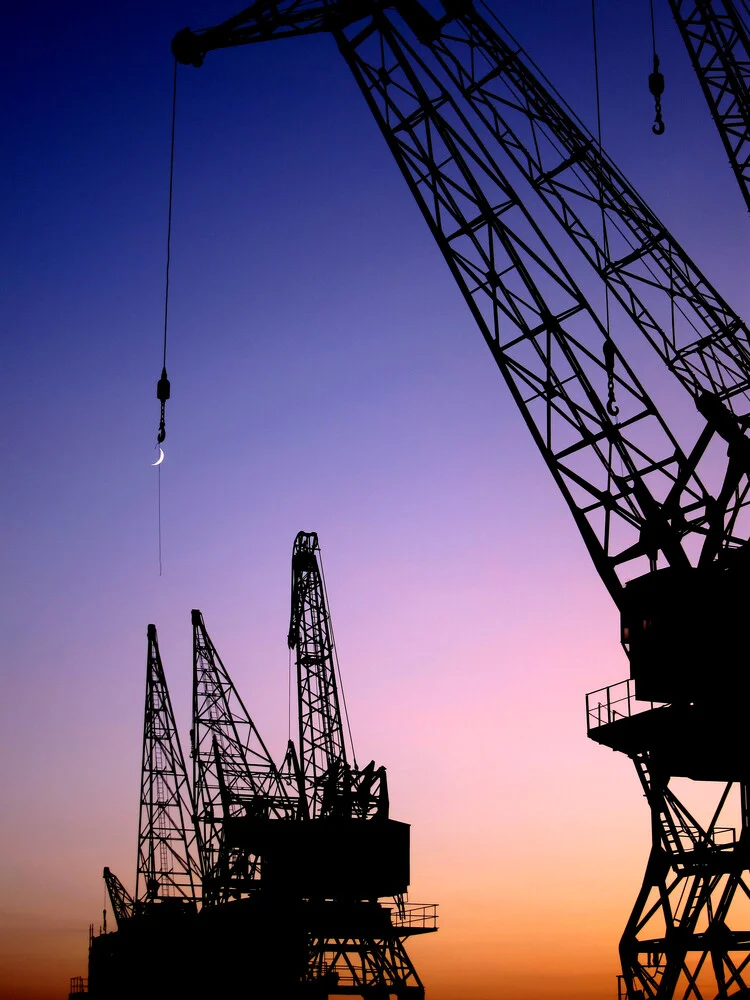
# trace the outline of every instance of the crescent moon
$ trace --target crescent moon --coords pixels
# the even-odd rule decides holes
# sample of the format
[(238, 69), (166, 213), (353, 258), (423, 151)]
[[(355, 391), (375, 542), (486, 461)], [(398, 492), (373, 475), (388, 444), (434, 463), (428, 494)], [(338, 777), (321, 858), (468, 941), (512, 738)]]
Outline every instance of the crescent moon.
[(159, 466), (163, 461), (165, 456), (163, 450), (160, 446), (159, 449), (159, 456), (158, 460), (154, 463), (152, 463), (152, 467)]

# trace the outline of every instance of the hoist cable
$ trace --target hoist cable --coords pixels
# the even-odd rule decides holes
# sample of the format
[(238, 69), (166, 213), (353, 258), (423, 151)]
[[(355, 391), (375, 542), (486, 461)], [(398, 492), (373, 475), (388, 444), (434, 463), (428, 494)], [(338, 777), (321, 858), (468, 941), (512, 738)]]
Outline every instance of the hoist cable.
[[(605, 341), (603, 351), (608, 384), (607, 412), (612, 416), (617, 416), (620, 411), (615, 400), (614, 383), (614, 369), (615, 351), (610, 332), (610, 314), (609, 285), (605, 280)], [(597, 28), (596, 17), (596, 0), (592, 0), (591, 6), (596, 106), (597, 138), (600, 160), (602, 155), (602, 130)], [(603, 180), (600, 172), (598, 179), (599, 197), (602, 231), (602, 243), (605, 261), (609, 262), (610, 258), (607, 222), (604, 201)]]
[(162, 535), (161, 512), (161, 465), (157, 470), (158, 475), (157, 480), (157, 510), (158, 532), (158, 553), (159, 575), (161, 578), (163, 572), (162, 557)]
[(175, 58), (173, 77), (173, 93), (171, 123), (169, 183), (166, 258), (162, 367), (161, 375), (157, 383), (157, 398), (160, 403), (160, 419), (157, 437), (157, 446), (160, 452), (158, 463), (157, 496), (158, 546), (159, 575), (162, 576), (162, 529), (161, 506), (161, 464), (163, 457), (161, 446), (166, 437), (165, 418), (165, 405), (170, 396), (170, 384), (167, 376), (166, 363), (169, 308), (169, 280), (170, 276), (174, 165), (177, 82), (177, 62)]
[(172, 220), (175, 136), (177, 82), (177, 59), (174, 63), (173, 88), (173, 95), (171, 125), (170, 161), (168, 207), (167, 243), (166, 262), (165, 285), (164, 328), (163, 335), (163, 367), (166, 367), (167, 336), (168, 330), (169, 284), (171, 257), (171, 242)]
[(479, 4), (485, 11), (488, 18), (495, 22), (500, 30), (512, 43), (515, 48), (515, 55), (522, 55), (525, 61), (532, 67), (536, 74), (546, 85), (565, 109), (572, 119), (584, 128), (584, 123), (575, 111), (568, 103), (542, 68), (524, 48), (508, 27), (499, 18), (493, 10), (483, 0), (479, 0)]
[(650, 4), (650, 22), (651, 26), (652, 46), (652, 55), (656, 56), (655, 22), (654, 7), (653, 0), (649, 0)]

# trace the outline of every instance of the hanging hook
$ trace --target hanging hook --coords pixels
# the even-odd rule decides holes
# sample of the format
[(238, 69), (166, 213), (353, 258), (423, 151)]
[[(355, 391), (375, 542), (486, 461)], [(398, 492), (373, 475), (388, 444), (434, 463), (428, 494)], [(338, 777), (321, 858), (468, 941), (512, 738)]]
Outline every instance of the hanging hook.
[(655, 51), (653, 57), (653, 69), (648, 79), (650, 93), (654, 96), (655, 102), (655, 120), (652, 126), (652, 132), (657, 135), (663, 134), (665, 130), (665, 126), (662, 118), (661, 97), (664, 91), (664, 79), (663, 75), (659, 70), (659, 59)]
[(157, 436), (157, 441), (160, 446), (165, 439), (166, 434), (165, 425), (165, 406), (166, 402), (170, 397), (170, 383), (167, 377), (166, 369), (164, 366), (157, 387), (156, 395), (161, 405), (159, 430)]
[(615, 349), (614, 344), (608, 335), (604, 341), (603, 350), (604, 358), (607, 375), (608, 399), (607, 398), (606, 410), (611, 416), (616, 417), (620, 411), (615, 399), (615, 379), (614, 375)]

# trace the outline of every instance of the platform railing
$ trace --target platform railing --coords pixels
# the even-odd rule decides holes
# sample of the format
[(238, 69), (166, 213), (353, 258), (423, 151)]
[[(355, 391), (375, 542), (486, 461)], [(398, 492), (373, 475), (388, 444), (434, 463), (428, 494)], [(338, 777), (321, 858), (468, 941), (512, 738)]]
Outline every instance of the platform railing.
[(645, 1000), (645, 995), (642, 989), (636, 989), (628, 995), (626, 983), (623, 975), (618, 975), (617, 978), (618, 996), (618, 1000)]
[(391, 910), (392, 925), (397, 928), (433, 930), (437, 929), (437, 904), (406, 903), (402, 909), (398, 908)]
[(727, 826), (714, 827), (704, 833), (696, 827), (688, 824), (677, 830), (678, 849), (686, 854), (707, 846), (712, 849), (727, 850), (735, 847), (737, 843), (736, 828)]
[(658, 704), (653, 702), (637, 701), (635, 695), (634, 683), (632, 677), (586, 694), (587, 732), (600, 727), (654, 708)]
[(75, 976), (70, 979), (69, 997), (77, 996), (79, 995), (88, 993), (88, 980), (81, 976)]

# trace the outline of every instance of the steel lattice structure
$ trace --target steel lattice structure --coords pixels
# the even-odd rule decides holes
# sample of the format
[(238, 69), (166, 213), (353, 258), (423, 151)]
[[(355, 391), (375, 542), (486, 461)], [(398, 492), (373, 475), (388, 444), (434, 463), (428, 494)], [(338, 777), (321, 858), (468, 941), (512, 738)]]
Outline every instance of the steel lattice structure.
[[(403, 897), (409, 877), (404, 874), (394, 881), (394, 874), (403, 866), (404, 848), (400, 826), (389, 821), (389, 804), (385, 767), (376, 768), (373, 761), (360, 770), (355, 759), (350, 763), (347, 752), (332, 624), (322, 571), (317, 533), (300, 532), (295, 539), (292, 556), (291, 608), (288, 644), (296, 653), (299, 726), (299, 770), (300, 796), (306, 803), (304, 820), (332, 871), (332, 882), (339, 882), (338, 900), (327, 905), (332, 914), (318, 926), (312, 926), (308, 941), (307, 982), (325, 984), (329, 993), (354, 993), (365, 997), (373, 993), (424, 996), (424, 988), (402, 942), (411, 929), (391, 921), (390, 913), (370, 904), (363, 907), (361, 900), (396, 893), (398, 907), (403, 912)], [(353, 909), (343, 919), (335, 917), (340, 904)], [(348, 855), (345, 871), (334, 858)], [(335, 934), (326, 926), (339, 926)]]
[(329, 816), (359, 817), (388, 816), (388, 795), (385, 768), (375, 768), (374, 761), (361, 771), (348, 760), (340, 701), (334, 638), (319, 556), (318, 534), (301, 532), (296, 536), (292, 557), (292, 581), (291, 610), (288, 645), (296, 651), (301, 795), (307, 804), (307, 813), (310, 818)]
[[(749, 799), (750, 751), (745, 736), (746, 702), (717, 711), (714, 706), (699, 703), (642, 708), (632, 697), (632, 681), (588, 695), (589, 737), (632, 758), (651, 814), (651, 849), (643, 881), (620, 943), (620, 1000), (679, 998), (683, 1000), (721, 1000), (744, 997), (750, 986), (750, 822)], [(683, 778), (691, 778), (701, 791), (694, 806), (689, 805), (695, 786)]]
[[(728, 846), (715, 841), (715, 821), (699, 828), (668, 784), (676, 776), (744, 785), (750, 782), (750, 759), (730, 731), (741, 731), (750, 688), (744, 667), (743, 621), (749, 577), (750, 343), (747, 327), (563, 101), (541, 78), (502, 24), (493, 25), (467, 0), (378, 2), (374, 0), (261, 0), (223, 24), (197, 33), (184, 29), (172, 43), (177, 60), (198, 66), (211, 49), (329, 31), (349, 67), (564, 498), (595, 564), (622, 614), (622, 640), (632, 663), (626, 717), (607, 710), (588, 734), (633, 758), (651, 808), (654, 845), (644, 884), (622, 940), (623, 987), (628, 1000), (723, 998), (749, 989), (750, 932), (729, 930), (729, 903), (743, 895), (748, 866), (746, 809), (741, 810), (739, 837)], [(694, 427), (673, 432), (624, 356), (621, 345), (634, 334), (644, 338), (697, 411)], [(720, 132), (733, 129), (740, 95), (721, 82), (711, 85), (721, 106)], [(697, 851), (686, 864), (677, 820), (697, 836)], [(719, 64), (705, 37), (701, 44), (701, 74), (708, 78)], [(745, 66), (737, 29), (720, 44), (738, 65)], [(746, 165), (747, 118), (732, 141), (738, 162)], [(717, 4), (677, 5), (695, 27), (694, 7), (716, 13), (730, 8)], [(665, 705), (631, 714), (633, 696)], [(596, 307), (589, 290), (594, 279), (605, 300)], [(570, 248), (578, 252), (576, 277), (568, 264)], [(677, 886), (687, 902), (672, 904)], [(649, 938), (651, 922), (664, 924)], [(697, 742), (707, 732), (710, 746)]]
[(194, 609), (192, 613), (193, 635), (193, 726), (191, 733), (191, 751), (193, 759), (193, 788), (204, 903), (214, 903), (239, 896), (259, 888), (260, 858), (227, 843), (226, 826), (228, 819), (248, 815), (260, 818), (294, 818), (297, 804), (289, 795), (279, 772), (207, 633), (201, 612)]
[(299, 735), (299, 746), (302, 778), (311, 816), (319, 816), (323, 811), (324, 783), (332, 779), (335, 783), (348, 767), (335, 666), (335, 649), (331, 623), (316, 555), (317, 536), (300, 532), (295, 540), (292, 558), (292, 584), (291, 613), (288, 643), (290, 649), (296, 649)]
[(686, 47), (720, 137), (748, 209), (750, 211), (750, 9), (744, 0), (669, 0), (669, 5)]
[(309, 949), (307, 971), (308, 982), (324, 985), (330, 994), (352, 994), (364, 997), (393, 995), (404, 998), (413, 997), (417, 1000), (424, 997), (424, 987), (400, 938), (390, 936), (350, 937), (340, 936), (311, 940)]
[[(745, 445), (744, 423), (750, 409), (750, 340), (744, 324), (585, 130), (537, 78), (519, 54), (468, 4), (453, 6), (438, 20), (417, 3), (401, 4), (394, 11), (374, 3), (348, 16), (346, 7), (301, 1), (252, 7), (220, 27), (174, 41), (178, 58), (198, 63), (209, 48), (326, 30), (333, 33), (524, 417), (571, 510), (599, 572), (618, 604), (624, 581), (660, 551), (668, 565), (688, 567), (700, 548), (704, 565), (744, 543), (748, 526), (735, 530), (747, 503), (746, 461), (727, 463), (724, 481), (710, 493), (696, 472), (714, 437)], [(692, 397), (705, 420), (705, 430), (681, 449), (595, 309), (533, 217), (532, 212), (499, 165), (501, 155), (526, 176), (537, 203), (542, 202), (622, 306), (614, 333), (640, 332)]]
[(109, 868), (105, 867), (103, 871), (103, 876), (112, 909), (118, 928), (133, 917), (135, 909), (134, 901), (119, 879)]
[(298, 654), (302, 752), (290, 740), (282, 770), (275, 765), (206, 630), (202, 614), (193, 610), (193, 727), (190, 731), (195, 782), (191, 795), (154, 627), (149, 625), (137, 871), (135, 900), (108, 867), (103, 872), (118, 931), (90, 935), (88, 993), (99, 1000), (125, 1000), (137, 994), (147, 1000), (201, 1000), (205, 997), (272, 993), (301, 1000), (333, 994), (424, 998), (424, 988), (403, 944), (408, 936), (436, 931), (436, 905), (406, 904), (410, 862), (408, 825), (389, 819), (386, 772), (372, 763), (361, 769), (347, 760), (333, 659), (333, 636), (319, 562), (317, 535), (300, 533), (295, 541), (290, 639)]
[(183, 755), (159, 650), (156, 627), (149, 624), (140, 803), (137, 874), (135, 898), (138, 909), (168, 897), (179, 897), (194, 905), (199, 897), (200, 878), (194, 850), (195, 832), (193, 822), (194, 807)]
[(750, 886), (746, 858), (749, 830), (747, 805), (748, 785), (740, 782), (735, 791), (741, 798), (741, 820), (738, 838), (736, 828), (718, 825), (734, 784), (728, 782), (720, 791), (715, 813), (704, 829), (669, 786), (671, 776), (660, 772), (658, 757), (644, 751), (633, 757), (652, 816), (652, 846), (645, 877), (620, 945), (621, 962), (629, 996), (635, 996), (640, 988), (644, 996), (721, 997), (745, 995), (750, 977), (750, 932), (742, 927), (747, 915)]

